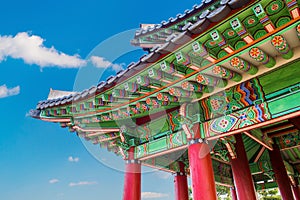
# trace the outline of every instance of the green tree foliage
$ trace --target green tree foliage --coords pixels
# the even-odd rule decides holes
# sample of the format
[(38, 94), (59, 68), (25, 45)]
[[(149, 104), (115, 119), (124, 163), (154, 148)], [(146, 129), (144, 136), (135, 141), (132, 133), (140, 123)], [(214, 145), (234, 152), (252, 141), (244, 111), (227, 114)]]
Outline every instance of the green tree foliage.
[[(232, 199), (229, 197), (231, 196), (230, 192), (230, 188), (224, 186), (216, 185), (217, 194), (218, 198), (218, 200), (228, 200)], [(222, 199), (221, 197), (222, 195)]]
[(193, 188), (189, 187), (189, 200), (193, 200), (192, 193), (192, 189)]
[(274, 189), (264, 190), (258, 191), (259, 197), (260, 195), (260, 200), (280, 200), (283, 198), (281, 198), (279, 194), (278, 196), (278, 189), (276, 188)]
[[(219, 200), (228, 200), (232, 199), (230, 197), (230, 188), (224, 186), (216, 185), (217, 195)], [(193, 200), (192, 194), (192, 190), (190, 186), (189, 188), (189, 200)], [(223, 198), (220, 197), (222, 196)]]

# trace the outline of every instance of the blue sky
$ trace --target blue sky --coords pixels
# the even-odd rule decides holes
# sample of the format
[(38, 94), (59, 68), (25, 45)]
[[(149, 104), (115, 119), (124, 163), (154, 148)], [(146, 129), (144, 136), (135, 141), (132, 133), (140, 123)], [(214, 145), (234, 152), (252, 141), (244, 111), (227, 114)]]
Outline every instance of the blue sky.
[[(143, 52), (136, 51), (112, 61), (100, 53), (96, 59), (87, 61), (86, 57), (98, 44), (116, 34), (129, 30), (137, 28), (140, 23), (158, 23), (190, 8), (201, 1), (192, 0), (178, 1), (165, 0), (139, 1), (98, 1), (94, 0), (84, 1), (46, 1), (29, 0), (25, 1), (1, 1), (0, 14), (1, 23), (0, 30), (0, 121), (1, 125), (0, 144), (0, 199), (7, 200), (97, 200), (121, 200), (123, 190), (123, 173), (115, 170), (102, 164), (90, 154), (77, 136), (64, 129), (60, 128), (58, 124), (48, 123), (32, 119), (26, 115), (30, 109), (35, 108), (37, 101), (47, 98), (49, 88), (72, 91), (74, 87), (81, 88), (89, 87), (90, 82), (79, 83), (76, 78), (81, 71), (80, 67), (88, 62), (94, 66), (102, 69), (114, 63), (114, 69), (106, 69), (105, 77), (113, 73), (120, 67), (138, 59)], [(151, 198), (160, 200), (174, 199), (173, 177), (165, 173), (148, 173), (143, 175), (142, 188), (145, 197), (150, 197), (154, 193), (159, 193), (162, 198)], [(39, 59), (32, 55), (40, 55)], [(107, 156), (102, 150), (103, 156)]]

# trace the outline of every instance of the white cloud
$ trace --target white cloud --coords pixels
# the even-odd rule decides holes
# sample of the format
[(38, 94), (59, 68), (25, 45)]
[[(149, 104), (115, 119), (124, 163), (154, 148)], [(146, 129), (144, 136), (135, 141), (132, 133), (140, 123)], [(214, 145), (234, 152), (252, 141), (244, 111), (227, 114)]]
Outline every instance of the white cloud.
[(41, 67), (51, 66), (55, 66), (65, 68), (76, 68), (81, 67), (86, 65), (86, 61), (80, 58), (79, 55), (68, 55), (55, 49), (54, 47), (48, 48), (44, 46), (44, 39), (39, 36), (34, 35), (30, 35), (26, 32), (20, 32), (14, 36), (10, 35), (6, 36), (0, 36), (0, 63), (8, 57), (11, 57), (15, 59), (23, 59), (25, 63), (30, 64), (35, 64)]
[(114, 64), (111, 62), (102, 57), (96, 56), (91, 56), (90, 60), (95, 67), (100, 68), (106, 68), (111, 67), (114, 71), (118, 71), (122, 69), (125, 64)]
[[(2, 85), (1, 87), (0, 85), (0, 98), (3, 98), (11, 96), (18, 95), (20, 92), (20, 86), (17, 86), (13, 88), (7, 88), (7, 86), (6, 85)], [(1, 45), (0, 47), (1, 49)]]
[(148, 192), (142, 192), (142, 199), (147, 199), (160, 198), (167, 197), (170, 195), (162, 193)]
[(95, 185), (98, 184), (98, 183), (94, 181), (95, 182), (82, 181), (75, 183), (73, 182), (69, 183), (69, 185), (70, 187), (79, 186), (91, 185)]
[(69, 156), (68, 159), (69, 162), (79, 162), (79, 158), (77, 157), (75, 157)]
[(60, 181), (57, 179), (52, 179), (48, 181), (50, 182), (48, 183), (53, 184), (58, 183)]

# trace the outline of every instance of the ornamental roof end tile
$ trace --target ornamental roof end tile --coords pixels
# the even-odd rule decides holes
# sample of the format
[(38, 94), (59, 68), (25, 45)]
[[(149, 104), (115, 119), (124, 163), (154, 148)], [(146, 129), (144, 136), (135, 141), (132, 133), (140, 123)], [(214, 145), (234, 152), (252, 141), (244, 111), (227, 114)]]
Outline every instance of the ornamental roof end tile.
[(40, 112), (42, 111), (38, 110), (30, 110), (29, 113), (30, 116), (34, 118), (39, 118), (40, 116)]

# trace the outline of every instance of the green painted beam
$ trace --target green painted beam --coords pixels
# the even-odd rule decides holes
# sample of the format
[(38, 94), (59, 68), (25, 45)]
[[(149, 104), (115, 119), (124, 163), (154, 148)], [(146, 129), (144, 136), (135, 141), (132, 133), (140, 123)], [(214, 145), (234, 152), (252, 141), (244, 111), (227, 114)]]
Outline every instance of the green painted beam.
[[(267, 74), (260, 77), (259, 78), (260, 84), (261, 84), (266, 95), (266, 99), (273, 98), (271, 94), (276, 92), (277, 91), (282, 90), (296, 84), (300, 82), (299, 78), (300, 70), (300, 60), (293, 61), (295, 62), (290, 63), (285, 66), (283, 66), (277, 70)], [(276, 77), (276, 79), (273, 78)]]
[(267, 183), (255, 184), (256, 190), (261, 190), (274, 188), (278, 187), (277, 183), (275, 182), (265, 182)]
[(300, 110), (300, 101), (299, 103), (300, 95), (300, 89), (299, 91), (285, 95), (275, 100), (268, 103), (268, 106), (272, 115), (277, 117), (288, 113), (289, 111), (293, 112), (294, 111)]

